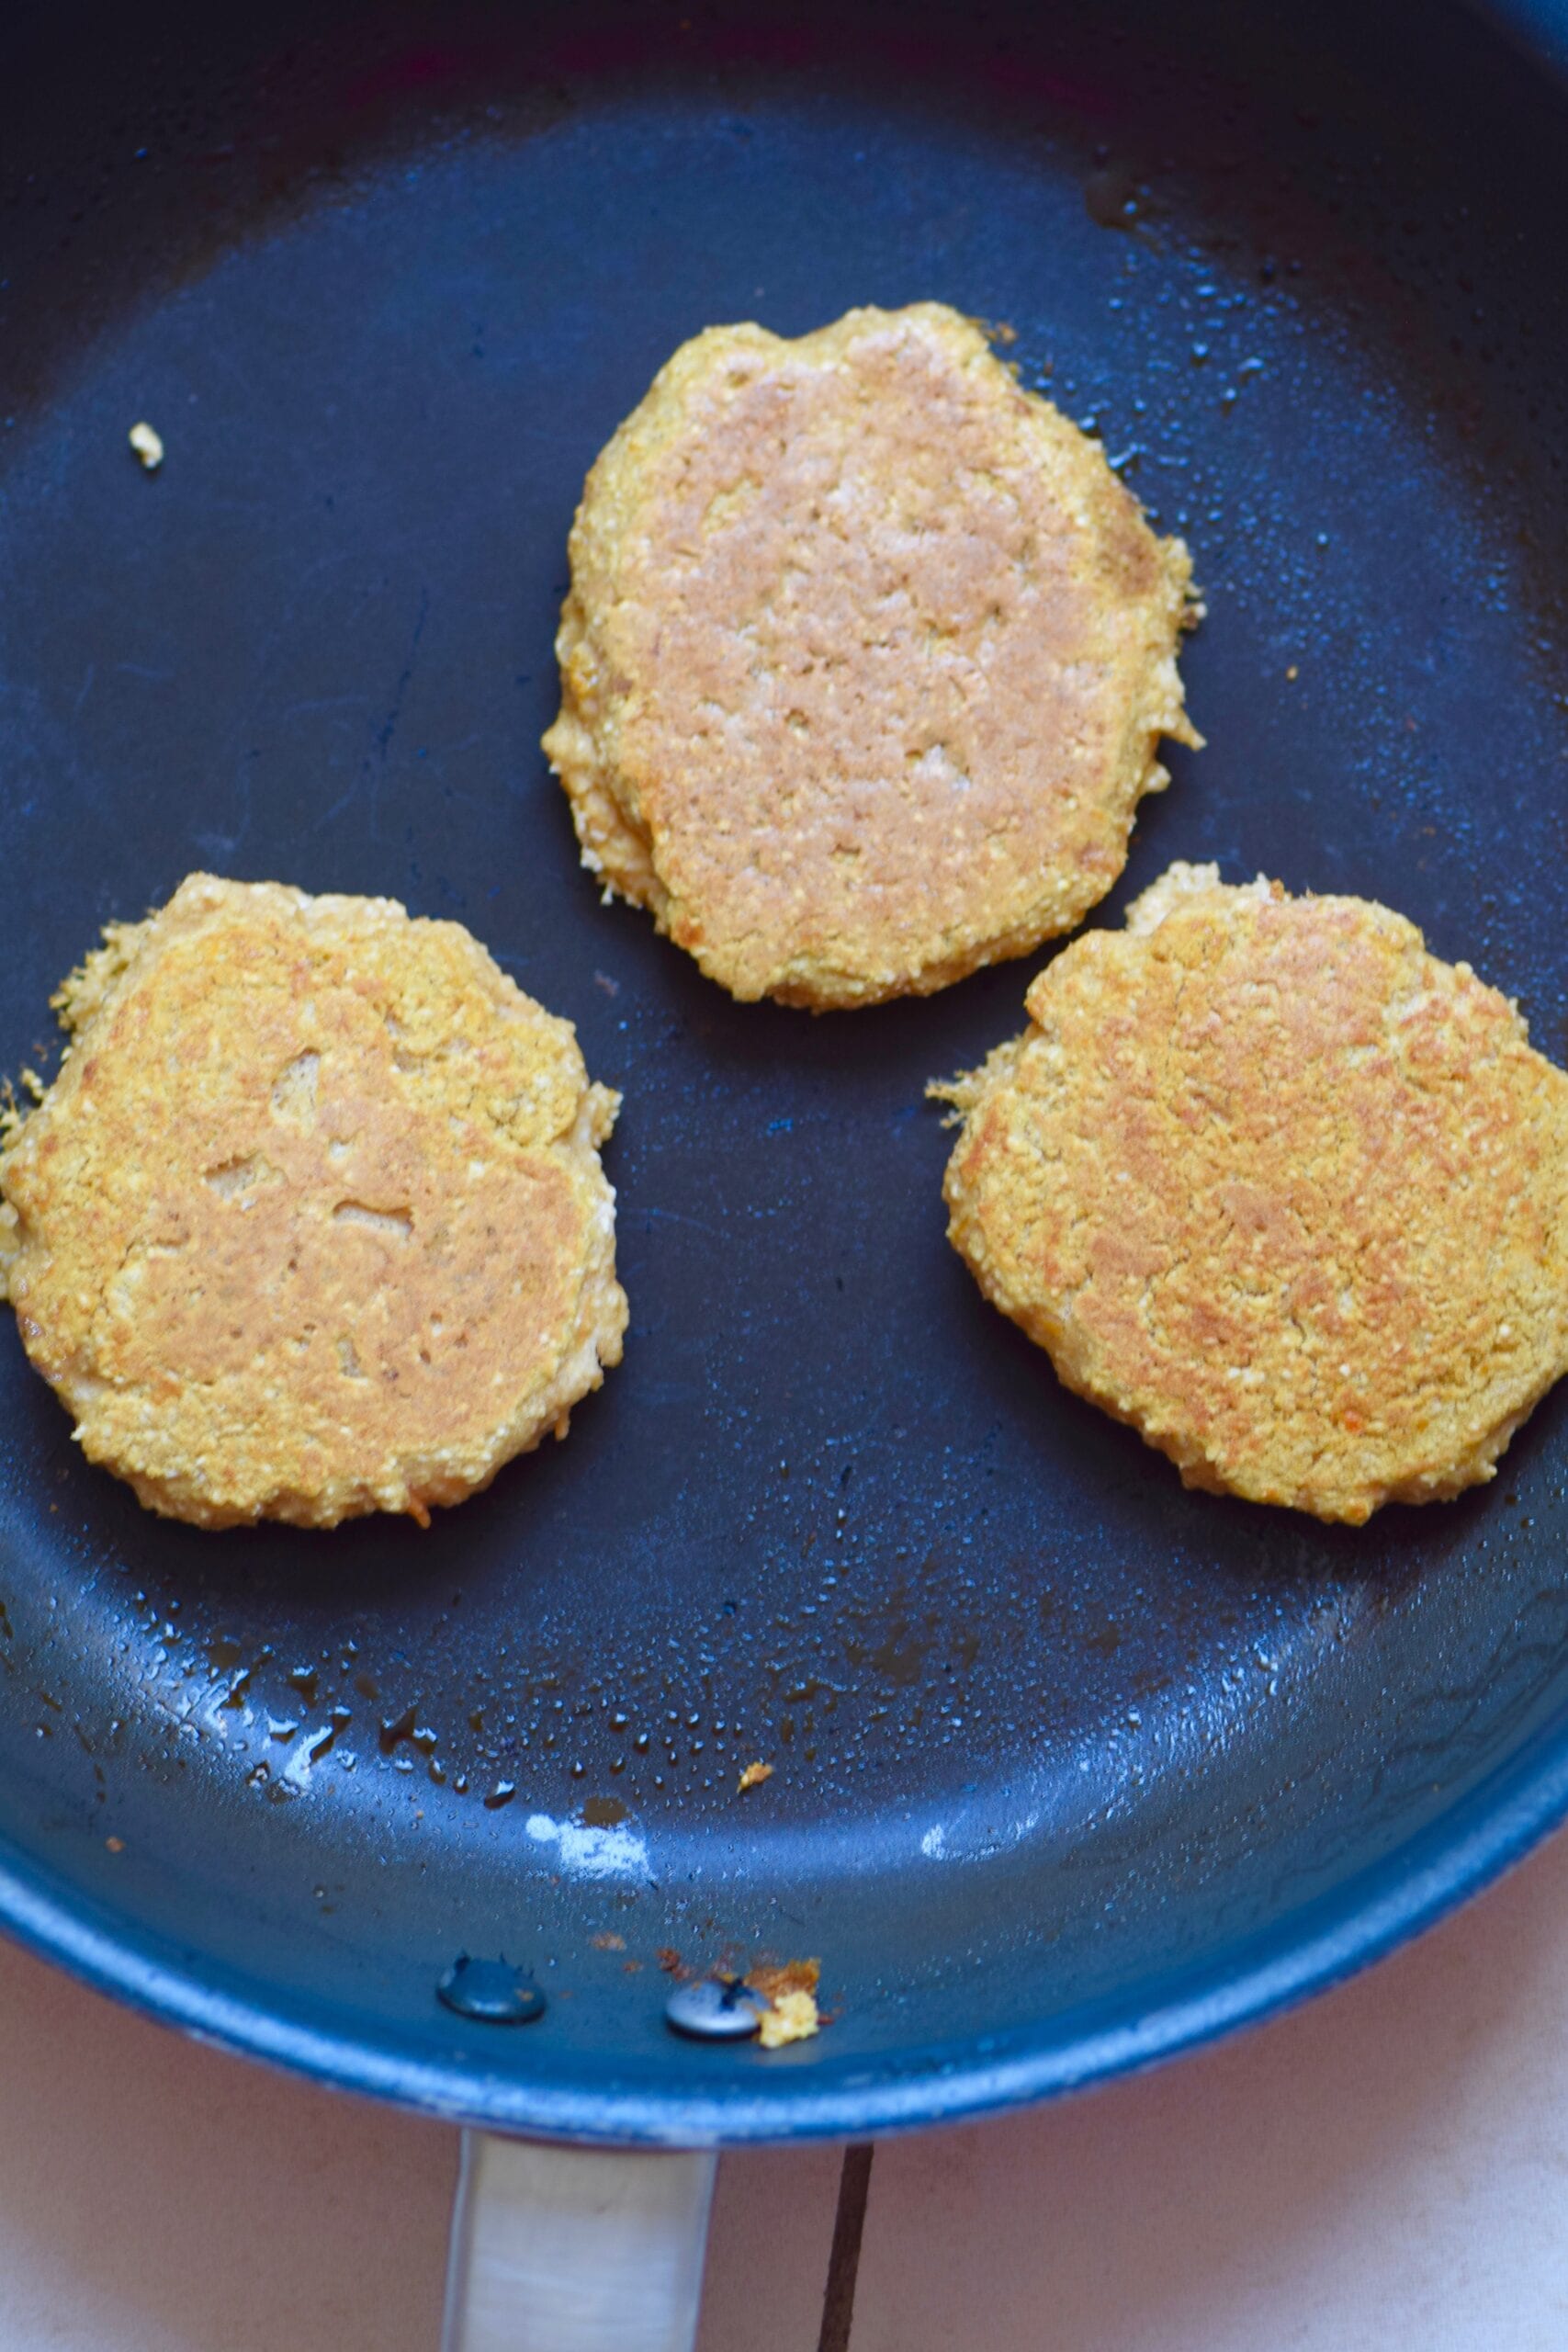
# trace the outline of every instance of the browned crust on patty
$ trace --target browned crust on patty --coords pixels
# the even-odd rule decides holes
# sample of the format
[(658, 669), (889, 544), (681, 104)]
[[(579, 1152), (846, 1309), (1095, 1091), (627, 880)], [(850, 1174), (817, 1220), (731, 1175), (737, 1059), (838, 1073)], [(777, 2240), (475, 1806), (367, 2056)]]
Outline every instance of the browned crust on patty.
[(1221, 886), (1215, 869), (1176, 866), (1132, 908), (1125, 931), (1089, 933), (1061, 954), (1028, 990), (1029, 1029), (944, 1092), (964, 1115), (945, 1181), (952, 1238), (988, 1296), (1049, 1351), (1064, 1384), (1127, 1421), (1178, 1464), (1185, 1483), (1358, 1523), (1385, 1501), (1440, 1499), (1489, 1477), (1515, 1430), (1568, 1365), (1568, 1076), (1531, 1048), (1517, 1009), (1469, 969), (1430, 956), (1416, 926), (1380, 905), (1346, 897), (1291, 898), (1276, 885)]
[(792, 342), (753, 324), (711, 329), (681, 347), (592, 469), (570, 539), (572, 582), (558, 639), (563, 704), (544, 746), (570, 797), (585, 865), (637, 904), (731, 993), (826, 1009), (930, 990), (1076, 925), (1121, 873), (1138, 798), (1168, 781), (1156, 753), (1162, 734), (1194, 744), (1174, 656), (1182, 628), (1197, 616), (1186, 548), (1156, 537), (1094, 443), (1013, 379), (973, 322), (938, 303), (890, 313), (868, 308)]
[(459, 924), (411, 920), (398, 904), (197, 876), (143, 924), (115, 926), (56, 1000), (74, 1038), (55, 1084), (0, 1155), (0, 1266), (29, 1357), (73, 1412), (86, 1456), (127, 1479), (149, 1508), (211, 1528), (268, 1518), (322, 1527), (375, 1509), (425, 1515), (485, 1486), (506, 1459), (538, 1443), (619, 1358), (627, 1309), (614, 1268), (614, 1196), (598, 1161), (619, 1097), (588, 1081), (571, 1027), (528, 999)]

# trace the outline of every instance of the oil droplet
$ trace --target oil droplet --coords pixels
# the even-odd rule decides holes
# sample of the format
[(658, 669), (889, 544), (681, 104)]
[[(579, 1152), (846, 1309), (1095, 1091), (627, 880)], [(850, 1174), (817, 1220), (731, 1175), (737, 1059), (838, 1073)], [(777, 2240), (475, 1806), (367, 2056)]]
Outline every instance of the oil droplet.
[(1101, 228), (1128, 231), (1135, 225), (1141, 209), (1135, 177), (1125, 164), (1110, 164), (1091, 174), (1084, 186), (1085, 205), (1091, 220)]
[(391, 1757), (403, 1740), (412, 1740), (418, 1720), (417, 1701), (410, 1703), (396, 1719), (383, 1721), (378, 1736), (379, 1750), (383, 1757)]

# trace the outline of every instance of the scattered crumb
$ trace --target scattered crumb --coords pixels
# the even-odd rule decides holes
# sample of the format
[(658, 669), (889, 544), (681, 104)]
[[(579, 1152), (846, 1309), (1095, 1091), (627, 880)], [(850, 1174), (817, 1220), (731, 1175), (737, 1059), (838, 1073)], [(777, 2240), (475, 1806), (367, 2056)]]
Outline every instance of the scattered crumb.
[(987, 322), (987, 330), (990, 339), (1004, 345), (1010, 345), (1018, 341), (1018, 331), (1011, 323), (1004, 321)]
[(19, 1073), (21, 1085), (36, 1104), (42, 1102), (48, 1091), (47, 1084), (38, 1073), (28, 1067), (24, 1067)]
[(1295, 682), (1299, 675), (1299, 670), (1297, 665), (1293, 664), (1289, 666), (1285, 673), (1288, 682)]
[(624, 1937), (613, 1932), (603, 1932), (591, 1938), (591, 1944), (594, 1949), (611, 1951), (623, 1951), (626, 1949)]
[(673, 1976), (681, 1976), (684, 1972), (681, 1957), (677, 1950), (671, 1947), (660, 1947), (655, 1955), (659, 1967), (665, 1973)]
[(644, 1963), (635, 1959), (628, 1959), (623, 1962), (623, 1973), (629, 1974), (635, 1974), (642, 1972)]
[(619, 995), (621, 984), (610, 975), (596, 969), (593, 975), (595, 984), (608, 996), (612, 998)]
[(772, 1764), (760, 1760), (755, 1760), (746, 1765), (739, 1777), (738, 1786), (738, 1793), (744, 1793), (753, 1788), (761, 1785), (772, 1777), (775, 1769)]
[(117, 1855), (124, 1851), (124, 1842), (119, 1837), (112, 1835), (105, 1838), (106, 1849), (112, 1854)]
[(147, 422), (138, 422), (130, 430), (129, 440), (144, 470), (151, 472), (162, 464), (164, 454), (164, 445), (159, 434)]
[(761, 2018), (759, 2032), (760, 2044), (765, 2049), (773, 2049), (815, 2036), (820, 2030), (820, 2019), (815, 1996), (807, 1991), (784, 1992), (776, 1997)]

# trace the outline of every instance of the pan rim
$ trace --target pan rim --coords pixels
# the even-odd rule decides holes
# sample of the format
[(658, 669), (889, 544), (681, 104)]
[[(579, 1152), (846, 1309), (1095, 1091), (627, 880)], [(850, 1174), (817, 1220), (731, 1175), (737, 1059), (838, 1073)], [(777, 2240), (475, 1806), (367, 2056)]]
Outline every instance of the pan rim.
[(199, 2041), (333, 2089), (377, 2098), (445, 2123), (578, 2144), (680, 2147), (736, 2146), (865, 2137), (980, 2120), (1144, 2072), (1281, 2015), (1356, 1975), (1450, 1915), (1522, 1860), (1568, 1816), (1568, 1720), (1551, 1722), (1409, 1840), (1234, 1947), (1229, 1955), (1188, 1967), (1167, 1997), (1144, 2010), (1124, 1992), (1101, 2021), (1075, 2029), (1069, 2010), (1032, 2030), (978, 2034), (877, 2056), (875, 2080), (866, 2080), (866, 2061), (732, 2075), (707, 2089), (548, 2081), (484, 2070), (482, 2064), (399, 2052), (393, 2035), (353, 2034), (204, 1979), (164, 1938), (124, 1923), (97, 1926), (45, 1870), (0, 1841), (0, 1928), (27, 1950), (135, 2012)]

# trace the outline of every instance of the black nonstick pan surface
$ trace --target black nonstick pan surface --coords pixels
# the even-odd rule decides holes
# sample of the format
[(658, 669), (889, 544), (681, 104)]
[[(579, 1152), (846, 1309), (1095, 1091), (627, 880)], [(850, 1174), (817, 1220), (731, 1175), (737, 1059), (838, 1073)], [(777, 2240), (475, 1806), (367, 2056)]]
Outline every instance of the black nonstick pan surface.
[[(832, 1018), (731, 1003), (632, 910), (601, 906), (541, 756), (569, 524), (588, 463), (679, 340), (748, 316), (795, 334), (861, 302), (941, 298), (1008, 330), (1007, 356), (1103, 444), (1162, 527), (1188, 536), (1211, 609), (1183, 663), (1207, 751), (1177, 754), (1103, 922), (1178, 855), (1389, 900), (1520, 1001), (1545, 1051), (1567, 1046), (1568, 100), (1485, 23), (1449, 6), (807, 7), (167, 8), (140, 9), (14, 9), (0, 111), (0, 1065), (43, 1064), (50, 992), (108, 919), (140, 916), (193, 868), (390, 896), (468, 924), (525, 988), (576, 1021), (592, 1071), (626, 1094), (609, 1157), (633, 1319), (625, 1364), (552, 1445), (435, 1523), (206, 1535), (155, 1521), (75, 1453), (65, 1417), (0, 1328), (0, 1919), (101, 1986), (243, 2049), (439, 2112), (552, 2134), (688, 2142), (866, 2131), (991, 2109), (1149, 2061), (1293, 1998), (1386, 1948), (1503, 1865), (1568, 1804), (1568, 1398), (1540, 1408), (1486, 1490), (1350, 1532), (1182, 1490), (1168, 1464), (1058, 1387), (1047, 1363), (986, 1306), (943, 1238), (944, 1135), (921, 1090), (1016, 1028), (1032, 958), (924, 1001)], [(662, 1964), (820, 1956), (829, 2030), (777, 2055), (671, 2036)], [(451, 2015), (434, 1986), (459, 1950), (530, 1967), (548, 2008), (508, 2031)], [(167, 449), (148, 477), (126, 444), (144, 418)]]

